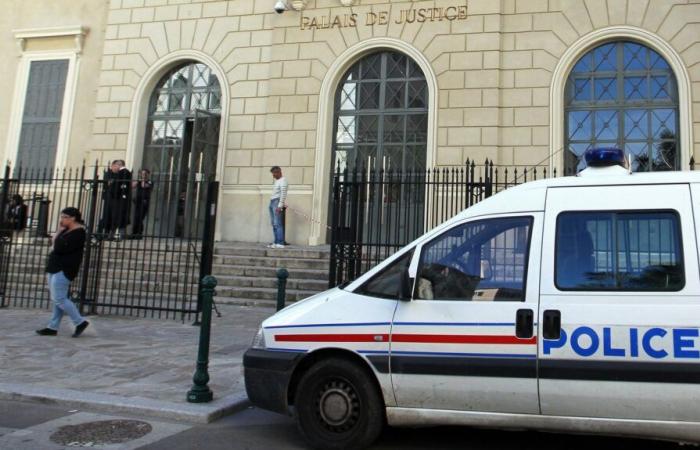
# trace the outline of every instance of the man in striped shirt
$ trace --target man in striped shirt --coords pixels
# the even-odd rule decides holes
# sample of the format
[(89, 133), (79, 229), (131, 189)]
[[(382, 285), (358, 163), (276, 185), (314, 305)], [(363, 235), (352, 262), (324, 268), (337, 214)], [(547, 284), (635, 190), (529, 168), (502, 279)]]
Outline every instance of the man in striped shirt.
[(278, 166), (273, 166), (270, 171), (274, 180), (272, 194), (270, 198), (269, 211), (273, 230), (274, 240), (272, 244), (268, 245), (269, 248), (285, 248), (284, 226), (282, 222), (282, 218), (283, 210), (286, 206), (286, 201), (288, 186), (287, 180), (283, 177), (281, 168)]

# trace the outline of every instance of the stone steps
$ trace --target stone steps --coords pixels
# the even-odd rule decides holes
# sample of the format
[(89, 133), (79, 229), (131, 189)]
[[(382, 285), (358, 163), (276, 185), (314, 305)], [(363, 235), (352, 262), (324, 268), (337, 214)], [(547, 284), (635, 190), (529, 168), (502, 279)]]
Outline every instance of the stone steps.
[[(182, 298), (182, 296), (195, 296), (198, 288), (198, 284), (192, 284), (185, 286), (181, 284), (169, 283), (164, 284), (154, 283), (142, 283), (126, 282), (118, 280), (106, 279), (108, 280), (101, 280), (98, 289), (99, 294), (101, 298), (106, 296), (111, 297), (115, 296), (134, 299), (142, 297), (151, 298), (159, 298), (164, 295), (172, 296)], [(32, 291), (42, 291), (46, 289), (46, 280), (35, 280), (33, 279), (20, 282), (9, 280), (7, 286), (7, 291), (21, 294)], [(78, 282), (74, 282), (71, 286), (71, 291), (80, 291), (80, 285)]]
[[(124, 269), (116, 270), (112, 270), (103, 267), (99, 270), (103, 280), (111, 280), (117, 282), (122, 282), (134, 283), (132, 282), (163, 284), (177, 282), (181, 284), (186, 273), (189, 273), (189, 282), (192, 284), (198, 284), (198, 273), (191, 269), (187, 272), (179, 273), (175, 271), (166, 272), (162, 270), (130, 270)], [(44, 272), (44, 266), (28, 265), (17, 265), (12, 267), (8, 273), (8, 280), (11, 282), (38, 282), (42, 283), (46, 281), (46, 275)], [(94, 271), (90, 273), (94, 276)]]
[(283, 267), (289, 269), (313, 269), (327, 272), (329, 268), (329, 261), (320, 259), (277, 257), (258, 257), (231, 255), (214, 255), (214, 264), (219, 264), (245, 266), (272, 267), (278, 268)]
[[(109, 258), (103, 258), (100, 265), (100, 270), (112, 273), (121, 273), (121, 274), (142, 272), (168, 274), (173, 276), (188, 273), (194, 273), (198, 276), (198, 268), (193, 267), (199, 264), (192, 258), (177, 260), (172, 261), (162, 260), (154, 261), (144, 260), (140, 260), (132, 256), (126, 263), (111, 264)], [(43, 272), (47, 259), (46, 255), (22, 255), (20, 256), (12, 256), (12, 261), (10, 269), (11, 272), (24, 271), (34, 272), (38, 271)]]
[[(217, 275), (218, 287), (242, 287), (265, 288), (277, 288), (278, 279), (274, 277), (240, 276), (222, 275)], [(286, 286), (287, 290), (292, 289), (304, 291), (311, 291), (318, 292), (326, 289), (328, 282), (323, 280), (313, 279), (299, 279), (289, 275)]]
[(213, 274), (218, 279), (216, 303), (251, 306), (270, 307), (276, 306), (277, 288), (277, 281), (276, 273), (279, 268), (286, 268), (289, 273), (286, 289), (286, 302), (294, 302), (323, 291), (327, 289), (330, 251), (327, 247), (300, 247), (292, 246), (282, 249), (269, 249), (263, 244), (237, 243), (222, 242), (216, 244), (214, 258)]
[[(117, 254), (113, 253), (103, 253), (101, 260), (103, 266), (110, 266), (143, 267), (147, 268), (152, 266), (155, 268), (176, 267), (195, 263), (196, 259), (194, 255), (190, 254), (175, 255), (155, 254), (138, 255), (135, 253)], [(29, 253), (12, 254), (9, 256), (14, 264), (38, 265), (43, 267), (46, 262), (48, 255), (48, 251), (44, 253), (28, 254)], [(96, 257), (93, 253), (92, 258)]]
[[(213, 264), (213, 273), (217, 276), (246, 276), (251, 277), (276, 278), (277, 267), (263, 267), (257, 266), (235, 265)], [(310, 269), (297, 269), (287, 268), (289, 275), (289, 279), (308, 279), (317, 280), (327, 278), (327, 271), (314, 270)], [(328, 282), (324, 280), (326, 284)]]
[[(180, 284), (164, 284), (140, 283), (136, 287), (133, 283), (108, 279), (101, 281), (98, 291), (100, 299), (128, 298), (135, 299), (144, 296), (157, 301), (164, 298), (172, 298), (172, 302), (182, 301), (183, 296), (195, 298), (198, 286), (193, 284), (186, 287)], [(218, 281), (215, 300), (218, 302), (220, 298), (239, 298), (258, 301), (265, 300), (274, 304), (277, 297), (277, 279), (258, 279), (247, 277), (243, 280), (228, 280), (217, 277)], [(43, 298), (49, 294), (44, 277), (25, 280), (21, 283), (9, 279), (8, 290), (23, 298)], [(290, 280), (287, 284), (285, 296), (287, 302), (293, 302), (310, 296), (325, 290), (327, 282), (323, 282), (322, 286), (315, 284), (310, 286), (304, 282), (300, 284), (295, 280)], [(79, 285), (73, 285), (71, 290), (75, 291), (79, 289)]]
[[(214, 298), (216, 305), (228, 305), (243, 306), (261, 308), (273, 310), (276, 308), (276, 299), (254, 299), (248, 298), (228, 297), (218, 296), (218, 295)], [(285, 301), (285, 305), (294, 302), (292, 301)]]
[[(264, 265), (254, 265), (255, 261), (236, 261), (240, 264), (214, 264), (212, 269), (215, 275), (223, 277), (256, 277), (277, 279), (277, 268), (284, 267), (289, 273), (289, 279), (318, 280), (328, 280), (328, 267), (310, 269), (289, 267), (285, 260), (276, 259)], [(186, 268), (184, 263), (179, 265), (164, 262), (156, 263), (140, 262), (142, 263), (133, 262), (129, 266), (115, 270), (110, 268), (108, 264), (101, 264), (100, 273), (122, 278), (139, 279), (146, 281), (179, 281), (188, 272), (195, 282), (200, 273), (191, 267)], [(9, 275), (17, 274), (21, 276), (30, 275), (43, 276), (45, 268), (46, 258), (38, 256), (34, 258), (13, 258)]]
[[(238, 298), (242, 298), (258, 300), (275, 300), (277, 295), (277, 288), (249, 287), (225, 286), (221, 286), (217, 285), (216, 290), (217, 297)], [(320, 291), (314, 291), (291, 289), (287, 288), (285, 293), (287, 301), (295, 301), (300, 300), (315, 294)]]
[[(98, 292), (99, 303), (107, 303), (114, 304), (116, 308), (121, 304), (126, 307), (151, 306), (161, 305), (164, 307), (177, 308), (184, 302), (196, 302), (196, 289), (191, 290), (186, 296), (183, 292), (167, 291), (147, 291), (146, 298), (139, 298), (134, 289), (122, 289), (116, 290), (101, 286)], [(214, 299), (215, 303), (241, 305), (275, 307), (277, 294), (277, 288), (233, 287), (225, 286), (221, 287), (217, 285)], [(36, 300), (49, 301), (49, 293), (46, 285), (32, 284), (23, 286), (19, 289), (11, 289), (7, 297), (9, 300), (22, 299), (26, 302), (31, 302)], [(311, 296), (319, 292), (294, 289), (286, 289), (285, 296), (285, 303), (288, 304)], [(143, 296), (145, 290), (139, 289), (138, 294)]]
[(231, 245), (227, 243), (215, 244), (214, 255), (244, 256), (259, 257), (288, 258), (317, 259), (328, 260), (330, 254), (330, 250), (316, 250), (312, 248), (299, 248), (289, 247), (282, 249), (274, 249), (258, 246), (247, 246), (244, 244), (240, 246)]
[[(297, 301), (327, 289), (330, 251), (326, 248), (288, 247), (284, 249), (269, 249), (263, 244), (221, 242), (216, 244), (214, 254), (213, 274), (218, 280), (215, 299), (216, 303), (268, 307), (275, 307), (278, 281), (276, 273), (279, 268), (286, 268), (289, 273), (286, 289), (286, 302)], [(199, 272), (192, 265), (192, 260), (186, 268), (185, 261), (178, 261), (178, 255), (153, 254), (154, 261), (135, 258), (136, 252), (125, 253), (128, 262), (126, 267), (111, 268), (110, 259), (119, 253), (119, 245), (146, 241), (128, 241), (123, 243), (107, 243), (100, 268), (99, 298), (104, 299), (139, 297), (145, 293), (156, 301), (176, 302), (182, 301), (184, 295), (196, 294)], [(47, 298), (44, 264), (48, 247), (37, 252), (31, 253), (17, 246), (10, 271), (8, 290), (26, 298)], [(182, 284), (184, 275), (190, 276), (187, 284)]]
[[(102, 248), (103, 252), (141, 252), (154, 253), (161, 252), (165, 253), (187, 248), (191, 250), (201, 251), (201, 241), (194, 241), (165, 239), (161, 240), (135, 240), (115, 242), (105, 241), (102, 242)], [(49, 238), (34, 242), (28, 241), (19, 241), (13, 240), (11, 244), (13, 253), (21, 249), (25, 253), (27, 247), (48, 253), (51, 249)]]

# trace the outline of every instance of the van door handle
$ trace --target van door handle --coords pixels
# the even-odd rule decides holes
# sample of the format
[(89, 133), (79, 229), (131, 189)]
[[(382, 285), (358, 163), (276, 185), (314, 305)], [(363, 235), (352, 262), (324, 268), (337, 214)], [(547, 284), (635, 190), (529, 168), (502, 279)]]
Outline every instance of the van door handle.
[(516, 337), (521, 338), (531, 338), (533, 335), (533, 311), (529, 309), (518, 309), (516, 315)]
[(543, 314), (543, 339), (559, 339), (561, 334), (561, 314), (559, 310), (545, 310)]

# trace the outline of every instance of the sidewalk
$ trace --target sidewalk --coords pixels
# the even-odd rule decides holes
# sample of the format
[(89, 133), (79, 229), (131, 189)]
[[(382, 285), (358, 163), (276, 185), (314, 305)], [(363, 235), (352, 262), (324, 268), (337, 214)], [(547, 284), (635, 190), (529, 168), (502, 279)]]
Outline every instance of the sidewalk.
[(214, 402), (202, 404), (186, 403), (186, 392), (191, 388), (199, 340), (199, 328), (187, 322), (116, 316), (88, 316), (90, 325), (81, 338), (70, 338), (74, 327), (66, 316), (56, 337), (35, 335), (34, 330), (45, 327), (50, 315), (48, 310), (7, 308), (0, 310), (0, 362), (0, 399), (31, 399), (60, 404), (77, 409), (88, 407), (97, 411), (113, 413), (127, 412), (162, 418), (204, 423), (245, 406), (247, 401), (242, 372), (242, 355), (249, 345), (260, 323), (275, 311), (267, 309), (219, 304), (221, 319), (213, 313), (209, 369), (210, 380), (209, 385), (214, 394)]

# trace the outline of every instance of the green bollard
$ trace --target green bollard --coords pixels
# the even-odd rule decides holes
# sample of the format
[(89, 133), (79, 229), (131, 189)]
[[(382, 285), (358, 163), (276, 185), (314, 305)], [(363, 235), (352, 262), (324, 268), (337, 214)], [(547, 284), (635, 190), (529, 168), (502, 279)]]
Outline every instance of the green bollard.
[(215, 288), (217, 284), (217, 279), (209, 274), (202, 279), (202, 313), (199, 344), (196, 370), (193, 377), (194, 384), (187, 394), (187, 401), (193, 403), (199, 403), (208, 402), (213, 399), (213, 393), (207, 385), (210, 379), (208, 372), (208, 362), (211, 325), (212, 302)]
[(277, 303), (277, 312), (284, 308), (285, 304), (285, 298), (286, 284), (289, 274), (286, 268), (279, 268), (276, 273), (278, 280)]

